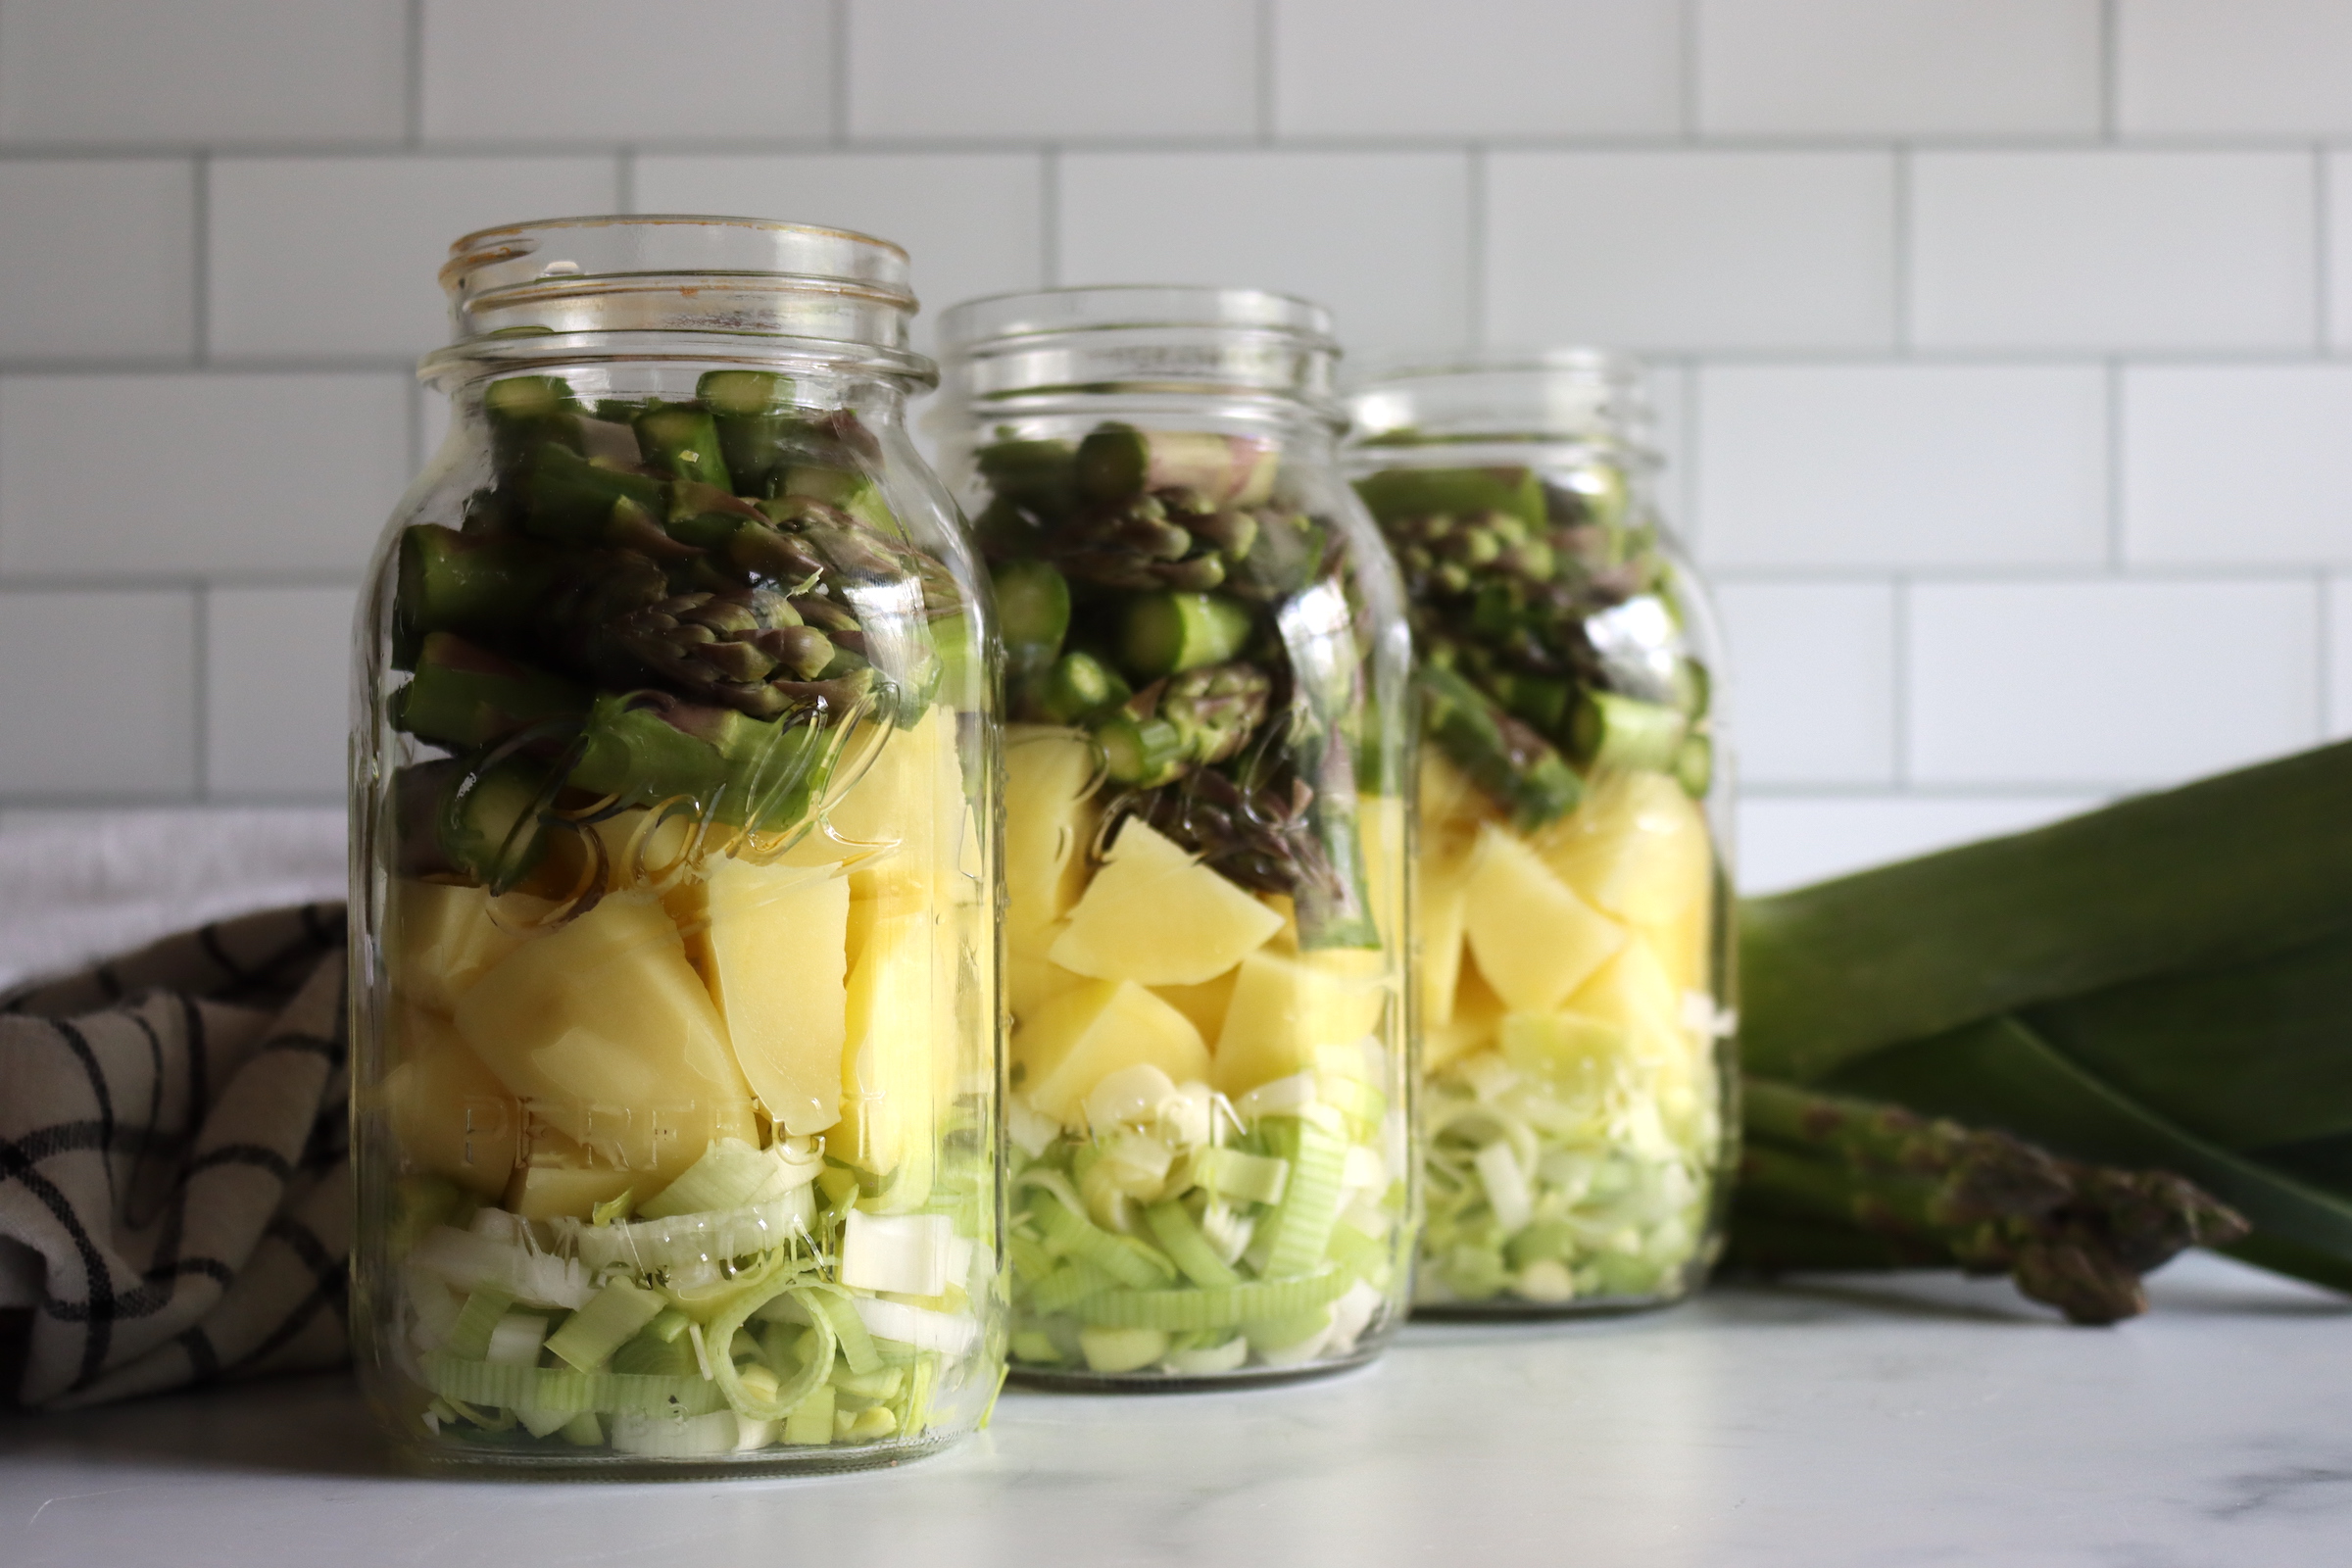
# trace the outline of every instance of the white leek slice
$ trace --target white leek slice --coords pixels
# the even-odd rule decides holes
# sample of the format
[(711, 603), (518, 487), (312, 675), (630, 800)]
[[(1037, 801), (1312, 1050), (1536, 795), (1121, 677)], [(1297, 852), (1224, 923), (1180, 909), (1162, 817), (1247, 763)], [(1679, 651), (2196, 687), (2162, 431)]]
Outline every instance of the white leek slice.
[(1238, 1334), (1220, 1346), (1170, 1351), (1166, 1362), (1178, 1373), (1191, 1376), (1211, 1376), (1237, 1371), (1248, 1362), (1250, 1344), (1247, 1338)]
[(1300, 1072), (1261, 1084), (1239, 1097), (1234, 1102), (1234, 1110), (1246, 1123), (1264, 1116), (1295, 1114), (1316, 1102), (1316, 1080), (1313, 1072)]
[(530, 1367), (536, 1365), (546, 1333), (547, 1319), (539, 1315), (510, 1312), (501, 1317), (493, 1328), (484, 1359), (490, 1362)]
[(855, 1208), (848, 1213), (841, 1246), (840, 1282), (849, 1288), (933, 1298), (944, 1293), (951, 1277), (953, 1226), (948, 1216), (937, 1214), (873, 1215)]
[(484, 1288), (498, 1289), (529, 1304), (577, 1309), (589, 1300), (596, 1290), (581, 1262), (445, 1226), (428, 1231), (409, 1254), (408, 1263), (459, 1291), (469, 1293)]
[(649, 1457), (671, 1458), (707, 1457), (735, 1451), (741, 1431), (734, 1410), (723, 1409), (697, 1416), (680, 1418), (663, 1415), (615, 1414), (611, 1424), (610, 1445), (615, 1451)]
[(1472, 1160), (1497, 1223), (1505, 1233), (1514, 1233), (1525, 1227), (1533, 1217), (1532, 1198), (1525, 1175), (1508, 1141), (1498, 1138), (1479, 1151)]
[(733, 1209), (690, 1213), (609, 1226), (587, 1226), (573, 1220), (565, 1224), (564, 1234), (575, 1240), (582, 1262), (593, 1271), (618, 1262), (638, 1271), (706, 1264), (716, 1278), (716, 1265), (724, 1260), (773, 1250), (808, 1234), (814, 1203), (805, 1184), (769, 1201)]
[(981, 1330), (976, 1318), (963, 1314), (952, 1314), (874, 1298), (854, 1298), (853, 1306), (872, 1336), (911, 1346), (916, 1348), (959, 1356), (977, 1342)]
[(797, 1140), (787, 1140), (763, 1152), (739, 1139), (720, 1138), (711, 1142), (698, 1160), (653, 1198), (636, 1205), (637, 1218), (648, 1220), (740, 1209), (767, 1203), (814, 1180), (822, 1161)]

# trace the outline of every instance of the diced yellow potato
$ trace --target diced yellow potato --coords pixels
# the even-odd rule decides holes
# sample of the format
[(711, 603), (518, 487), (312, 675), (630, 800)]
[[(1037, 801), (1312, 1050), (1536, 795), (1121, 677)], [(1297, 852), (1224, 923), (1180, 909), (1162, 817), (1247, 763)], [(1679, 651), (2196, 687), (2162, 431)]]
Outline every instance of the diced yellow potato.
[(1711, 886), (1666, 922), (1633, 926), (1636, 935), (1650, 946), (1678, 990), (1704, 991), (1711, 990), (1713, 896)]
[(1016, 1022), (1025, 1019), (1052, 999), (1089, 983), (1088, 978), (1066, 970), (1046, 956), (1067, 923), (1057, 921), (1032, 932), (1007, 928), (1004, 972), (1006, 1003)]
[(1462, 961), (1469, 880), (1473, 858), (1468, 846), (1440, 847), (1424, 840), (1417, 891), (1417, 935), (1420, 945), (1423, 1017), (1427, 1026), (1443, 1025), (1451, 1019)]
[(1005, 821), (1004, 855), (1007, 902), (1012, 917), (1033, 925), (1063, 918), (1082, 891), (1086, 874), (1085, 852), (1094, 835), (1100, 814), (1092, 800), (1099, 767), (1095, 747), (1082, 731), (1059, 726), (1013, 725), (1005, 731)]
[(1198, 985), (1152, 987), (1153, 994), (1170, 1004), (1194, 1023), (1204, 1041), (1214, 1041), (1221, 1031), (1228, 1007), (1235, 991), (1240, 971), (1238, 967)]
[(1261, 951), (1243, 960), (1216, 1043), (1213, 1084), (1220, 1092), (1237, 1096), (1269, 1081), (1308, 1069), (1321, 1047), (1353, 1043), (1377, 1027), (1389, 995), (1379, 952), (1339, 950), (1310, 953), (1294, 959)]
[(846, 1022), (847, 930), (851, 890), (846, 879), (824, 867), (761, 866), (724, 858), (694, 888), (702, 909), (708, 958), (701, 967), (723, 1019), (739, 1067), (772, 1121), (792, 1136), (808, 1136), (839, 1121)]
[(1102, 1078), (1125, 1067), (1148, 1064), (1159, 1067), (1177, 1084), (1208, 1079), (1211, 1058), (1197, 1027), (1175, 1007), (1136, 982), (1094, 980), (1048, 1003), (1014, 1032), (1010, 1053), (1021, 1090), (1038, 1109), (1076, 1129), (1086, 1126), (1085, 1098)]
[(1596, 1096), (1606, 1089), (1625, 1063), (1630, 1050), (1630, 1033), (1622, 1024), (1573, 1011), (1546, 1013), (1507, 1013), (1501, 1020), (1498, 1032), (1501, 1054), (1514, 1068), (1573, 1093)]
[(1494, 1045), (1506, 1008), (1476, 968), (1475, 961), (1466, 956), (1461, 965), (1452, 1016), (1445, 1023), (1424, 1026), (1420, 1067), (1424, 1075), (1435, 1074), (1454, 1060)]
[(937, 1001), (949, 981), (933, 971), (950, 958), (927, 912), (886, 914), (876, 921), (849, 977), (846, 1017), (848, 1047), (842, 1060), (842, 1122), (828, 1151), (890, 1182), (881, 1202), (891, 1209), (915, 1209), (927, 1199), (935, 1170), (940, 1054), (953, 1056), (955, 1037), (944, 1033)]
[(445, 1018), (415, 1006), (399, 1006), (392, 1021), (399, 1061), (383, 1080), (377, 1093), (388, 1113), (404, 1168), (440, 1174), (489, 1199), (503, 1193), (519, 1160), (522, 1120), (521, 1105)]
[(1500, 816), (1483, 792), (1434, 745), (1422, 746), (1418, 764), (1423, 854), (1437, 847), (1465, 851), (1475, 839), (1480, 825)]
[(1665, 924), (1705, 894), (1712, 876), (1713, 845), (1699, 808), (1673, 778), (1650, 771), (1616, 771), (1598, 776), (1579, 808), (1540, 833), (1537, 850), (1555, 873), (1589, 903), (1621, 919), (1643, 925)]
[(642, 1198), (659, 1189), (664, 1180), (598, 1161), (591, 1152), (560, 1134), (542, 1128), (533, 1135), (526, 1164), (514, 1171), (503, 1194), (502, 1207), (529, 1219), (591, 1218), (595, 1205), (614, 1200), (635, 1187)]
[(1625, 944), (1623, 928), (1592, 907), (1550, 872), (1526, 842), (1500, 825), (1489, 824), (1481, 830), (1469, 875), (1465, 928), (1468, 945), (1484, 977), (1512, 1011), (1549, 1012)]
[(524, 935), (555, 906), (549, 901), (514, 892), (494, 900), (486, 888), (404, 879), (392, 883), (387, 921), (388, 960), (394, 994), (403, 1001), (445, 1013), (454, 1009), (460, 998), (491, 966), (528, 939)]
[(1138, 817), (1122, 823), (1105, 863), (1087, 888), (1049, 954), (1055, 963), (1093, 978), (1133, 981), (1145, 986), (1200, 984), (1230, 968), (1280, 929), (1281, 918), (1261, 902), (1194, 858)]
[(933, 707), (913, 727), (891, 734), (857, 784), (824, 814), (834, 838), (854, 851), (853, 893), (860, 899), (877, 901), (878, 915), (904, 914), (934, 902), (955, 902), (973, 893), (960, 869), (966, 809), (953, 712)]
[(617, 1166), (673, 1173), (692, 1163), (713, 1136), (750, 1136), (755, 1127), (750, 1093), (704, 982), (687, 961), (679, 933), (659, 902), (647, 894), (611, 895), (554, 934), (526, 943), (491, 968), (462, 999), (455, 1018), (462, 1037), (532, 1113)]
[(1638, 1038), (1682, 1033), (1682, 996), (1651, 948), (1643, 941), (1627, 942), (1611, 960), (1600, 967), (1572, 995), (1567, 1009), (1621, 1028)]
[(671, 879), (695, 848), (703, 824), (691, 809), (677, 809), (656, 821), (652, 808), (622, 811), (592, 824), (591, 829), (605, 852), (608, 890), (622, 891)]

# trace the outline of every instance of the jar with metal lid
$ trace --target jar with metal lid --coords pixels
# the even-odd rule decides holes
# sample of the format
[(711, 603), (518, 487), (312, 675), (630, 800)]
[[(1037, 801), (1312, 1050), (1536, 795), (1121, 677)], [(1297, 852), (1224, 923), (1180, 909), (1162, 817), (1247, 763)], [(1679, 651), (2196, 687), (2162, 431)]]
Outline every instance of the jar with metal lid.
[(1001, 1383), (996, 896), (999, 749), (987, 593), (946, 495), (909, 442), (902, 407), (935, 372), (906, 347), (906, 257), (861, 234), (729, 218), (588, 218), (517, 224), (461, 238), (444, 271), (457, 338), (421, 370), (454, 404), (448, 439), (395, 512), (360, 612), (354, 743), (355, 1352), (369, 1398), (405, 1452), (427, 1461), (585, 1472), (839, 1468), (898, 1461), (974, 1430)]
[(1415, 1204), (1407, 1067), (1411, 756), (1404, 608), (1392, 564), (1338, 467), (1328, 321), (1311, 304), (1250, 290), (1137, 287), (1059, 290), (965, 303), (943, 318), (945, 464), (991, 566), (1007, 660), (1005, 978), (1012, 1016), (1007, 1104), (1013, 1369), (1026, 1380), (1066, 1385), (1178, 1387), (1331, 1370), (1373, 1356), (1403, 1314)]
[(1646, 407), (1636, 366), (1592, 352), (1408, 368), (1365, 383), (1352, 395), (1348, 469), (1400, 563), (1410, 602), (1422, 710), (1418, 915), (1424, 1026), (1419, 1055), (1426, 1223), (1417, 1271), (1416, 1310), (1456, 1314), (1549, 1314), (1661, 1304), (1694, 1290), (1717, 1252), (1735, 1136), (1728, 762), (1720, 703), (1722, 657), (1703, 590), (1658, 515)]

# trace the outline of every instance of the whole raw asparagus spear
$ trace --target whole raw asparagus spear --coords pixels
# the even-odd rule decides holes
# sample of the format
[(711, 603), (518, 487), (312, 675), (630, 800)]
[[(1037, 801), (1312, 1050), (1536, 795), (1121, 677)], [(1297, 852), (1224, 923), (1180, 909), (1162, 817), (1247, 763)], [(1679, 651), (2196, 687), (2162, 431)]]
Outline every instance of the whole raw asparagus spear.
[(1745, 1149), (1732, 1242), (1734, 1257), (1760, 1267), (1854, 1266), (1856, 1234), (1887, 1244), (1895, 1261), (1941, 1261), (1978, 1273), (2009, 1273), (2025, 1295), (2056, 1306), (2077, 1323), (2111, 1323), (2146, 1309), (2139, 1278), (2190, 1246), (2225, 1245), (2247, 1233), (2243, 1219), (2190, 1183), (2163, 1171), (2127, 1171), (2058, 1159), (2005, 1133), (1918, 1116), (1898, 1106), (1818, 1094), (1774, 1081), (1749, 1078), (1743, 1095)]

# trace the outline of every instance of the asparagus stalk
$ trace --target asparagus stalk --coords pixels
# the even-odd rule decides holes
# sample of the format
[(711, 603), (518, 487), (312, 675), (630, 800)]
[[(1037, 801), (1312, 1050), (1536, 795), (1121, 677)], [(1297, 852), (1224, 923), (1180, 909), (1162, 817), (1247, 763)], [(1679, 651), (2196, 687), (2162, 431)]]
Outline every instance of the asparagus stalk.
[(1674, 767), (1686, 733), (1686, 719), (1676, 709), (1612, 692), (1589, 691), (1577, 702), (1568, 727), (1571, 750), (1592, 767), (1667, 770)]
[(1582, 800), (1582, 783), (1552, 747), (1457, 673), (1426, 662), (1415, 673), (1423, 694), (1424, 731), (1471, 780), (1510, 809), (1514, 824), (1528, 832), (1568, 813)]
[(791, 414), (793, 385), (789, 378), (767, 371), (735, 369), (707, 371), (698, 381), (697, 398), (710, 411), (716, 434), (720, 460), (735, 488), (746, 496), (766, 496), (786, 458), (788, 434), (796, 423)]
[(562, 572), (565, 558), (531, 539), (512, 536), (467, 534), (436, 524), (416, 524), (404, 531), (400, 546), (396, 605), (407, 662), (413, 664), (415, 647), (430, 631), (449, 631), (495, 640), (525, 630)]
[(1489, 512), (1502, 514), (1535, 530), (1546, 525), (1545, 496), (1539, 476), (1530, 468), (1397, 467), (1372, 474), (1357, 482), (1356, 491), (1384, 527), (1405, 519), (1439, 515), (1461, 517)]
[(1248, 607), (1234, 600), (1204, 593), (1163, 593), (1138, 596), (1126, 604), (1120, 634), (1120, 664), (1131, 678), (1147, 680), (1231, 660), (1244, 648), (1254, 620)]
[(708, 485), (730, 495), (733, 488), (713, 416), (706, 409), (693, 404), (671, 404), (652, 401), (637, 412), (631, 421), (646, 463), (666, 469), (678, 479)]
[(993, 570), (992, 577), (1006, 659), (1007, 685), (1034, 681), (1057, 659), (1069, 627), (1071, 603), (1068, 583), (1052, 564), (1035, 559), (1003, 562)]
[(575, 718), (589, 709), (589, 693), (571, 681), (521, 665), (448, 632), (435, 632), (423, 639), (413, 677), (391, 699), (394, 725), (424, 740), (457, 750), (470, 750), (500, 742), (530, 726), (554, 719)]
[(1053, 440), (1019, 440), (995, 443), (980, 449), (976, 455), (977, 465), (996, 498), (1047, 521), (1057, 522), (1068, 514), (1074, 500), (1076, 449), (1067, 442)]
[[(1741, 1205), (1734, 1236), (1735, 1254), (1767, 1266), (1795, 1266), (1805, 1229), (1832, 1235), (1850, 1230), (1892, 1240), (1899, 1258), (1949, 1262), (1978, 1273), (2010, 1273), (2024, 1294), (2058, 1307), (2075, 1323), (2107, 1324), (2146, 1309), (2139, 1279), (2189, 1246), (2225, 1245), (2246, 1235), (2246, 1221), (2188, 1182), (2163, 1171), (2128, 1171), (2060, 1160), (2007, 1134), (1923, 1118), (1896, 1106), (1834, 1097), (1752, 1077), (1745, 1086)], [(1754, 1248), (1740, 1239), (1751, 1212), (1771, 1221)]]
[(1036, 709), (1049, 721), (1065, 724), (1076, 723), (1107, 708), (1125, 704), (1134, 695), (1130, 686), (1108, 664), (1084, 650), (1075, 650), (1056, 660), (1038, 682), (1034, 697)]
[(1275, 445), (1260, 438), (1205, 432), (1150, 431), (1107, 425), (1087, 435), (1075, 455), (1074, 475), (1079, 493), (1097, 501), (1115, 501), (1150, 491), (1183, 490), (1213, 506), (1255, 506), (1271, 496), (1280, 459)]

